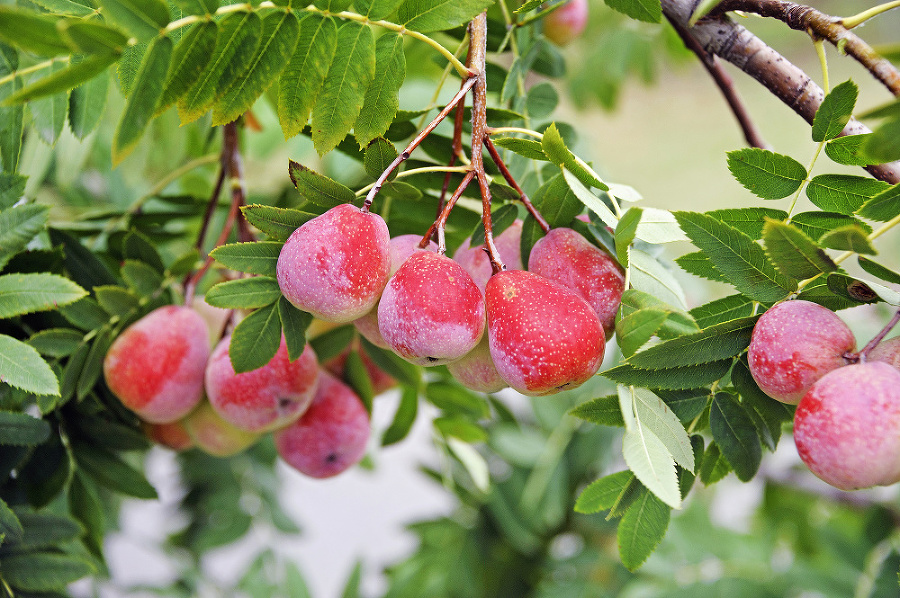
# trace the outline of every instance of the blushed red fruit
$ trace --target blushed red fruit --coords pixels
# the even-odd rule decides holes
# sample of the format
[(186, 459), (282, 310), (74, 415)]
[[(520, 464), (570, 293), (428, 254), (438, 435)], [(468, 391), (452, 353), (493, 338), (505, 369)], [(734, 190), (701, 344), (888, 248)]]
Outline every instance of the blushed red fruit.
[(447, 365), (449, 371), (453, 377), (467, 388), (479, 392), (490, 393), (497, 392), (508, 386), (498, 372), (491, 357), (488, 340), (488, 335), (484, 335), (479, 343), (475, 348), (460, 359)]
[[(493, 272), (488, 255), (484, 249), (484, 245), (480, 245), (474, 248), (470, 247), (470, 241), (468, 237), (453, 254), (453, 259), (463, 267), (470, 275), (478, 287), (483, 293), (487, 282)], [(493, 240), (499, 255), (507, 270), (523, 270), (521, 258), (520, 244), (522, 228), (522, 221), (517, 220)]]
[(308, 343), (296, 361), (290, 361), (283, 336), (279, 348), (271, 360), (263, 366), (254, 370), (235, 374), (229, 355), (230, 337), (226, 337), (218, 345), (210, 358), (206, 373), (206, 391), (210, 403), (222, 418), (241, 429), (258, 432), (268, 431), (286, 425), (300, 416), (309, 405), (315, 392), (319, 371), (316, 355)]
[(748, 351), (749, 368), (760, 389), (774, 399), (790, 404), (797, 404), (817, 380), (829, 372), (849, 363), (842, 355), (855, 350), (855, 338), (844, 322), (832, 311), (820, 305), (805, 300), (791, 300), (776, 305), (763, 314), (754, 327)]
[(889, 485), (900, 481), (900, 371), (882, 362), (869, 362), (850, 365), (831, 371), (817, 381), (799, 403), (794, 420), (794, 437), (799, 455), (814, 474), (831, 485), (844, 490), (860, 489), (878, 485)]
[[(428, 242), (426, 248), (419, 248), (422, 236), (414, 234), (398, 235), (390, 239), (390, 275), (393, 276), (400, 267), (409, 257), (418, 252), (437, 252), (437, 244), (432, 241)], [(389, 348), (388, 344), (381, 335), (378, 323), (377, 306), (358, 319), (354, 321), (354, 325), (363, 337), (376, 346), (383, 348)]]
[(875, 348), (871, 350), (867, 357), (867, 361), (878, 361), (887, 363), (900, 370), (900, 337), (894, 337), (878, 344)]
[(588, 241), (580, 234), (569, 228), (557, 228), (551, 230), (543, 237), (536, 242), (529, 256), (528, 270), (554, 281), (574, 291), (591, 305), (601, 322), (608, 340), (612, 335), (615, 327), (615, 318), (624, 290), (625, 280), (624, 273), (619, 265), (611, 256)]
[(183, 421), (178, 421), (160, 424), (156, 424), (147, 422), (141, 422), (141, 426), (147, 438), (155, 443), (166, 447), (175, 451), (183, 451), (189, 449), (194, 445), (193, 441), (184, 426)]
[(550, 40), (560, 46), (566, 45), (578, 37), (585, 29), (588, 18), (588, 0), (571, 0), (545, 17), (543, 21), (543, 34)]
[(492, 276), (487, 285), (485, 297), (487, 315), (490, 353), (499, 374), (513, 388), (525, 395), (544, 395), (579, 386), (596, 373), (602, 362), (605, 349), (605, 338), (600, 322), (590, 305), (572, 291), (539, 275), (526, 271), (505, 271)]
[(367, 412), (362, 402), (352, 389), (323, 370), (320, 374), (320, 383), (312, 404), (300, 419), (288, 426), (274, 433), (275, 445), (280, 456), (290, 465), (304, 474), (317, 478), (326, 478), (339, 474), (360, 461), (364, 455), (370, 432), (370, 424)]
[(476, 346), (484, 331), (485, 309), (481, 292), (466, 271), (450, 258), (434, 253), (420, 252), (407, 259), (391, 279), (384, 291), (378, 307), (378, 318), (381, 334), (392, 350), (405, 359), (419, 365), (435, 365), (446, 364), (462, 357)]
[(311, 313), (322, 320), (345, 323), (353, 321), (368, 312), (376, 303), (389, 277), (390, 262), (388, 229), (383, 219), (377, 214), (365, 212), (350, 204), (342, 204), (303, 224), (288, 238), (277, 260), (276, 274), (282, 294), (297, 308)]
[(243, 430), (236, 427), (222, 418), (218, 414), (207, 401), (204, 401), (182, 421), (184, 427), (196, 447), (206, 453), (214, 456), (223, 457), (234, 455), (248, 448), (261, 437), (259, 433)]
[(156, 309), (124, 330), (111, 346), (104, 360), (104, 373), (107, 385), (126, 407), (135, 412), (141, 419), (153, 423), (167, 423), (180, 419), (194, 408), (203, 396), (203, 377), (210, 350), (207, 324), (197, 312), (187, 307), (173, 305)]

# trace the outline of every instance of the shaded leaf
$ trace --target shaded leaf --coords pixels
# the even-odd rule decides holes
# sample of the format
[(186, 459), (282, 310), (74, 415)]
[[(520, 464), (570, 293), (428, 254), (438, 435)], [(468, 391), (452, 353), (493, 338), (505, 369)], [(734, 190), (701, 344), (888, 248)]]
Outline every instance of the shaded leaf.
[(418, 395), (417, 390), (413, 387), (405, 387), (402, 392), (398, 406), (391, 423), (382, 436), (381, 442), (383, 446), (387, 446), (397, 443), (406, 437), (415, 421), (418, 410)]
[(819, 243), (823, 246), (828, 248), (872, 255), (877, 253), (868, 238), (864, 230), (855, 225), (850, 225), (834, 229), (825, 234), (819, 239)]
[(163, 0), (99, 0), (105, 15), (110, 20), (126, 29), (141, 41), (148, 40), (159, 34), (161, 29), (169, 23), (169, 13), (168, 8)]
[(13, 256), (23, 250), (26, 246), (45, 226), (47, 222), (49, 210), (48, 206), (33, 204), (28, 204), (0, 211), (0, 271)]
[(721, 392), (715, 395), (710, 412), (710, 428), (715, 442), (740, 480), (746, 482), (755, 476), (761, 461), (761, 448), (755, 425), (744, 409), (732, 394)]
[(274, 277), (276, 272), (276, 264), (283, 244), (278, 242), (249, 242), (245, 243), (235, 243), (221, 246), (212, 251), (210, 255), (227, 268), (248, 273)]
[(6, 583), (20, 590), (36, 592), (62, 590), (69, 584), (94, 573), (94, 568), (89, 562), (80, 557), (59, 553), (29, 552), (4, 556), (3, 563), (3, 575)]
[(399, 6), (398, 21), (409, 29), (425, 33), (450, 29), (465, 24), (493, 4), (493, 0), (406, 0)]
[(281, 323), (278, 302), (273, 302), (271, 305), (257, 309), (240, 322), (234, 329), (229, 345), (229, 356), (235, 373), (241, 373), (257, 369), (268, 363), (276, 353), (280, 345), (281, 335)]
[(106, 106), (109, 86), (109, 72), (104, 68), (91, 79), (73, 88), (69, 96), (69, 103), (68, 116), (70, 128), (77, 138), (83, 139), (98, 127)]
[(71, 50), (65, 42), (57, 29), (57, 18), (47, 15), (38, 14), (37, 11), (6, 5), (0, 7), (0, 39), (13, 46), (38, 55), (50, 57), (60, 55), (69, 54)]
[(9, 103), (21, 103), (74, 88), (102, 73), (110, 65), (116, 60), (116, 56), (103, 54), (90, 56), (78, 62), (72, 62), (65, 68), (27, 85), (5, 100)]
[(0, 411), (0, 445), (33, 446), (44, 443), (50, 437), (51, 427), (47, 422), (22, 413)]
[(602, 372), (603, 376), (623, 385), (635, 385), (657, 389), (687, 389), (701, 387), (720, 379), (727, 373), (732, 363), (730, 359), (693, 366), (651, 370), (638, 368), (629, 364), (623, 364)]
[(215, 307), (230, 309), (252, 309), (266, 306), (278, 300), (282, 296), (278, 283), (275, 279), (264, 276), (253, 277), (222, 282), (210, 288), (205, 295), (206, 302)]
[(874, 276), (875, 276), (884, 281), (895, 284), (900, 284), (900, 274), (889, 269), (882, 265), (862, 256), (858, 256), (858, 263), (863, 270)]
[(349, 188), (294, 161), (289, 162), (289, 173), (292, 181), (303, 199), (321, 207), (330, 208), (346, 203), (352, 203), (356, 198), (354, 192)]
[(643, 564), (665, 535), (671, 514), (671, 508), (654, 495), (648, 492), (636, 499), (623, 516), (617, 531), (617, 539), (620, 557), (624, 566), (633, 571)]
[(110, 489), (128, 496), (145, 499), (154, 499), (158, 498), (156, 491), (144, 476), (143, 472), (137, 470), (111, 451), (79, 443), (74, 449), (74, 455), (80, 469), (100, 484)]
[(780, 221), (767, 220), (764, 230), (763, 237), (767, 254), (774, 264), (783, 274), (801, 279), (810, 278), (817, 275), (837, 270), (838, 267), (829, 256), (798, 228)]
[(304, 350), (306, 345), (306, 331), (313, 319), (312, 315), (295, 308), (286, 298), (282, 297), (278, 301), (278, 306), (282, 329), (283, 334), (288, 352), (289, 360), (293, 361), (300, 357)]
[(190, 89), (203, 73), (213, 54), (218, 33), (218, 27), (214, 20), (198, 22), (190, 28), (174, 48), (171, 62), (166, 76), (164, 88), (157, 107), (157, 114), (168, 108)]
[(701, 331), (662, 342), (632, 356), (628, 362), (637, 367), (647, 369), (660, 369), (695, 365), (718, 361), (737, 355), (748, 346), (757, 317), (751, 316), (714, 325)]
[(389, 128), (399, 108), (399, 91), (406, 76), (406, 61), (403, 49), (403, 38), (396, 33), (388, 32), (379, 37), (375, 46), (375, 75), (365, 94), (362, 107), (353, 127), (356, 140), (361, 148), (377, 137), (383, 135)]
[(891, 187), (877, 194), (869, 200), (860, 208), (856, 212), (859, 216), (873, 220), (887, 222), (900, 215), (900, 184), (896, 184)]
[(818, 242), (821, 237), (832, 230), (843, 226), (854, 225), (858, 226), (868, 233), (872, 230), (867, 224), (850, 216), (840, 214), (823, 212), (806, 212), (795, 215), (791, 218), (791, 222), (813, 240)]

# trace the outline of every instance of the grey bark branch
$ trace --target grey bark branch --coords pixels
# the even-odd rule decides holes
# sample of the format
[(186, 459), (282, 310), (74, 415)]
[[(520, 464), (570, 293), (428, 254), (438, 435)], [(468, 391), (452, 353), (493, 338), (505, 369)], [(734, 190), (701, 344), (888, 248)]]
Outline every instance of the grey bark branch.
[[(715, 55), (732, 64), (755, 79), (810, 124), (825, 95), (824, 91), (801, 69), (790, 62), (744, 27), (735, 23), (725, 15), (717, 15), (704, 18), (692, 27), (688, 27), (689, 18), (699, 0), (662, 0), (663, 12), (668, 19), (687, 29), (707, 53)], [(886, 164), (869, 166), (865, 169), (876, 178), (894, 184), (900, 183), (900, 160)], [(871, 129), (852, 118), (843, 131), (843, 136), (869, 133)]]

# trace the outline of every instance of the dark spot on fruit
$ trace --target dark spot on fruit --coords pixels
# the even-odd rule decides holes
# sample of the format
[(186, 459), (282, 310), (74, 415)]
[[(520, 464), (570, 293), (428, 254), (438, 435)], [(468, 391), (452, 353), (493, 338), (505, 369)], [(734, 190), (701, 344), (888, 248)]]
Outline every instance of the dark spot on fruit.
[(325, 458), (325, 462), (329, 464), (332, 464), (337, 462), (339, 458), (338, 454), (334, 452), (328, 454)]
[(292, 405), (293, 401), (287, 398), (283, 397), (279, 397), (277, 400), (278, 410), (281, 411), (287, 411)]
[(439, 359), (435, 357), (430, 356), (426, 356), (425, 358), (427, 362), (432, 363), (439, 361)]

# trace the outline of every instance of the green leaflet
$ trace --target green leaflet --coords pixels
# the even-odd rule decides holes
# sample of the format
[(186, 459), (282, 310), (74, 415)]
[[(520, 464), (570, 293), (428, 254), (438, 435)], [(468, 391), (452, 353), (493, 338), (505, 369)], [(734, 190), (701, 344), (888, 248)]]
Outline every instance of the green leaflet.
[(409, 29), (425, 33), (450, 29), (465, 24), (493, 4), (494, 0), (406, 0), (399, 6), (398, 21)]
[(388, 32), (378, 38), (375, 48), (375, 76), (365, 95), (362, 107), (354, 125), (354, 134), (360, 148), (365, 147), (369, 142), (385, 133), (393, 121), (399, 108), (399, 91), (406, 76), (406, 61), (403, 49), (403, 38), (396, 33)]
[(533, 204), (540, 212), (551, 228), (566, 226), (584, 209), (584, 205), (568, 186), (562, 175), (555, 175), (541, 186), (535, 193), (532, 199)]
[(214, 51), (203, 72), (193, 85), (178, 101), (178, 111), (182, 124), (190, 123), (202, 116), (212, 105), (220, 93), (243, 73), (248, 64), (243, 60), (232, 60), (236, 57), (250, 56), (254, 54), (259, 42), (261, 27), (261, 21), (256, 11), (242, 11), (229, 14), (218, 23), (219, 30)]
[(661, 2), (658, 0), (605, 0), (606, 4), (611, 8), (628, 16), (637, 20), (647, 22), (656, 23), (660, 22), (662, 14)]
[(541, 142), (531, 139), (522, 139), (510, 137), (499, 137), (491, 139), (495, 146), (499, 148), (507, 149), (528, 159), (546, 161), (548, 159), (542, 148)]
[(0, 379), (12, 386), (35, 394), (59, 396), (60, 392), (58, 382), (55, 374), (34, 348), (7, 335), (0, 335)]
[(83, 21), (62, 21), (58, 28), (65, 40), (72, 48), (76, 54), (101, 54), (105, 53), (120, 55), (127, 45), (128, 37), (119, 30), (99, 22), (81, 20)]
[(278, 300), (281, 295), (280, 289), (276, 280), (269, 277), (262, 276), (228, 281), (217, 284), (209, 289), (205, 295), (206, 302), (215, 307), (230, 309), (252, 309), (266, 306)]
[[(68, 96), (66, 92), (60, 92), (33, 100), (28, 104), (32, 117), (32, 125), (36, 130), (41, 139), (51, 147), (55, 144), (65, 123), (68, 106)], [(65, 67), (60, 63), (54, 63), (49, 69), (51, 74), (61, 70)]]
[(83, 139), (97, 128), (99, 124), (106, 106), (109, 86), (109, 71), (104, 69), (91, 79), (73, 88), (69, 96), (68, 117), (70, 128), (77, 138)]
[(277, 301), (253, 312), (238, 324), (233, 331), (229, 347), (229, 355), (235, 372), (240, 373), (258, 369), (270, 361), (279, 348), (282, 328)]
[(617, 532), (617, 538), (620, 557), (624, 566), (633, 571), (643, 564), (665, 535), (671, 515), (671, 509), (652, 493), (647, 492), (643, 494), (634, 501), (621, 519)]
[(387, 446), (398, 442), (406, 437), (415, 421), (418, 409), (418, 395), (417, 390), (413, 387), (405, 387), (402, 392), (401, 399), (391, 424), (385, 431), (381, 440), (382, 446)]
[(895, 284), (900, 284), (900, 273), (897, 273), (882, 265), (866, 258), (862, 256), (858, 256), (858, 262), (861, 268), (870, 274), (884, 281)]
[(44, 512), (36, 512), (17, 507), (16, 512), (24, 530), (23, 538), (15, 544), (16, 551), (23, 551), (41, 548), (50, 548), (61, 543), (75, 539), (83, 533), (81, 526), (71, 518)]
[(29, 552), (4, 556), (4, 581), (17, 590), (36, 592), (59, 590), (64, 590), (67, 585), (95, 572), (94, 567), (87, 561), (80, 557), (50, 552)]
[(278, 117), (286, 140), (296, 136), (306, 124), (322, 86), (335, 53), (337, 41), (337, 27), (333, 18), (310, 14), (300, 22), (299, 41), (279, 80), (278, 101)]
[(99, 0), (105, 16), (114, 23), (124, 28), (141, 41), (152, 39), (159, 34), (161, 29), (169, 23), (169, 10), (164, 0)]
[(315, 216), (314, 214), (297, 210), (255, 204), (242, 207), (241, 210), (248, 222), (265, 234), (272, 240), (281, 241), (286, 241), (291, 234), (300, 226)]
[(768, 259), (762, 247), (745, 234), (704, 214), (688, 212), (674, 212), (682, 229), (696, 246), (706, 254), (718, 271), (722, 273), (735, 288), (744, 295), (765, 303), (772, 303), (785, 297), (796, 288), (796, 282), (786, 277), (777, 270)]
[(850, 175), (825, 174), (814, 177), (807, 186), (806, 193), (813, 204), (827, 212), (834, 212), (847, 215), (851, 215), (870, 199), (889, 188), (889, 184), (872, 178)]
[(157, 107), (157, 115), (169, 107), (188, 91), (193, 84), (199, 79), (212, 56), (215, 46), (219, 28), (214, 20), (197, 23), (190, 28), (175, 47), (169, 69), (167, 73), (163, 93)]
[(134, 85), (139, 92), (130, 94), (127, 100), (125, 108), (117, 127), (113, 141), (113, 164), (117, 165), (132, 151), (143, 134), (154, 114), (163, 90), (164, 81), (169, 67), (173, 44), (169, 37), (162, 36), (155, 39), (148, 48), (136, 77)]
[(353, 203), (356, 199), (354, 192), (349, 188), (294, 161), (289, 162), (289, 173), (293, 183), (304, 200), (324, 208), (331, 208), (344, 203)]
[(79, 62), (72, 61), (69, 66), (52, 74), (42, 78), (24, 87), (5, 100), (10, 103), (23, 103), (31, 100), (71, 89), (93, 78), (101, 73), (118, 58), (113, 55), (105, 54), (90, 56)]
[(28, 274), (8, 274), (0, 276), (0, 318), (8, 318), (35, 312), (53, 309), (73, 303), (87, 294), (85, 290), (70, 280), (59, 275), (43, 273), (30, 273)]
[[(364, 158), (364, 167), (368, 175), (374, 179), (378, 178), (398, 156), (398, 152), (393, 144), (382, 137), (377, 137), (369, 142), (365, 149)], [(397, 175), (396, 171), (389, 176), (388, 180), (394, 179)]]
[(728, 166), (733, 175), (743, 186), (756, 195), (764, 199), (780, 199), (786, 197), (797, 190), (803, 182), (807, 175), (805, 167), (791, 157), (758, 148), (747, 148), (728, 152)]
[(780, 221), (767, 220), (763, 234), (766, 253), (778, 269), (786, 276), (790, 275), (799, 279), (811, 278), (817, 275), (837, 270), (838, 267), (829, 256), (798, 228)]
[(854, 82), (849, 80), (834, 87), (823, 100), (814, 117), (812, 128), (812, 138), (816, 143), (836, 138), (842, 131), (850, 119), (858, 96), (858, 88)]
[(47, 15), (42, 15), (30, 10), (8, 6), (0, 6), (0, 40), (38, 55), (50, 57), (70, 53), (71, 49), (65, 42), (57, 29), (57, 18)]
[(262, 23), (261, 42), (255, 53), (247, 62), (248, 66), (240, 78), (234, 80), (215, 105), (213, 112), (213, 125), (226, 124), (236, 119), (253, 105), (256, 100), (275, 80), (286, 66), (286, 62), (293, 52), (298, 42), (299, 23), (292, 11), (275, 11), (265, 16)]
[(838, 164), (856, 166), (865, 166), (874, 161), (874, 160), (863, 153), (862, 148), (864, 143), (871, 134), (865, 134), (861, 135), (851, 135), (837, 138), (830, 141), (825, 145), (825, 153), (830, 159)]
[(51, 427), (46, 421), (21, 413), (0, 411), (0, 445), (31, 446), (42, 444), (50, 437)]
[(296, 308), (286, 298), (282, 297), (278, 301), (278, 308), (289, 359), (293, 361), (300, 357), (306, 346), (306, 331), (313, 319), (311, 315)]
[(75, 459), (80, 469), (98, 483), (110, 489), (133, 497), (147, 499), (154, 499), (158, 498), (156, 491), (147, 480), (142, 472), (129, 465), (114, 453), (105, 449), (80, 443), (74, 447)]
[(634, 474), (629, 469), (610, 474), (593, 482), (582, 491), (575, 503), (574, 510), (579, 513), (588, 514), (611, 509), (615, 504), (618, 498), (634, 478)]
[(822, 236), (819, 240), (819, 244), (828, 248), (853, 252), (871, 255), (875, 255), (877, 252), (869, 240), (864, 230), (858, 226), (854, 224), (847, 226), (843, 226), (832, 230)]
[(816, 212), (804, 212), (796, 215), (791, 218), (791, 223), (802, 231), (813, 240), (817, 242), (824, 235), (834, 229), (849, 225), (856, 225), (863, 229), (867, 234), (872, 231), (871, 227), (867, 224), (851, 216), (833, 213), (814, 211)]
[(710, 412), (710, 426), (713, 438), (731, 467), (741, 481), (747, 482), (754, 477), (759, 467), (761, 459), (761, 447), (756, 427), (744, 408), (731, 393), (720, 392), (715, 395)]
[(900, 215), (900, 184), (896, 184), (881, 192), (876, 195), (869, 200), (860, 208), (856, 212), (859, 216), (873, 220), (886, 222)]
[(278, 242), (250, 242), (246, 243), (235, 243), (221, 246), (209, 253), (212, 257), (228, 268), (248, 273), (274, 277), (276, 269), (277, 260), (283, 244)]
[(694, 308), (688, 313), (695, 318), (697, 325), (701, 328), (705, 328), (728, 321), (749, 316), (753, 311), (753, 301), (749, 298), (740, 294), (736, 294), (712, 301), (703, 305)]
[(47, 222), (49, 207), (35, 204), (29, 204), (7, 209), (0, 213), (0, 271), (12, 257), (24, 249), (27, 244), (43, 229)]
[(619, 404), (619, 399), (617, 394), (593, 399), (577, 406), (570, 410), (569, 414), (594, 424), (619, 427), (623, 427), (625, 424)]
[(757, 317), (753, 316), (717, 324), (701, 331), (671, 339), (634, 354), (628, 362), (635, 366), (646, 369), (659, 369), (697, 365), (726, 359), (741, 353), (748, 345)]
[(351, 129), (361, 111), (366, 92), (375, 77), (375, 40), (371, 28), (349, 20), (338, 29), (336, 51), (318, 99), (312, 111), (312, 139), (317, 152), (322, 155), (335, 148)]
[(36, 333), (29, 338), (27, 342), (33, 347), (42, 355), (52, 357), (66, 357), (72, 354), (78, 347), (82, 340), (84, 335), (79, 331), (69, 328), (47, 328)]
[(758, 207), (750, 207), (746, 208), (732, 208), (709, 211), (706, 214), (740, 231), (754, 239), (761, 239), (764, 225), (767, 219), (785, 221), (788, 216), (787, 212), (778, 209)]
[(605, 377), (624, 385), (637, 385), (657, 389), (669, 389), (676, 390), (702, 387), (722, 378), (728, 371), (732, 363), (731, 359), (691, 366), (687, 366), (664, 369), (641, 369), (629, 364), (623, 364), (600, 373)]
[(677, 308), (684, 309), (686, 305), (686, 300), (683, 289), (672, 273), (655, 258), (640, 250), (632, 248), (629, 253), (630, 257), (629, 266), (631, 273), (631, 282), (634, 288), (648, 293)]
[(684, 427), (669, 406), (658, 396), (648, 389), (637, 387), (631, 387), (630, 394), (636, 422), (640, 423), (645, 429), (651, 431), (661, 442), (678, 465), (690, 471), (694, 471), (695, 466), (690, 441)]
[(577, 158), (567, 147), (555, 123), (552, 123), (543, 133), (541, 148), (549, 160), (564, 170), (572, 173), (586, 188), (595, 187), (604, 191), (609, 191), (608, 186), (599, 178), (595, 172)]

